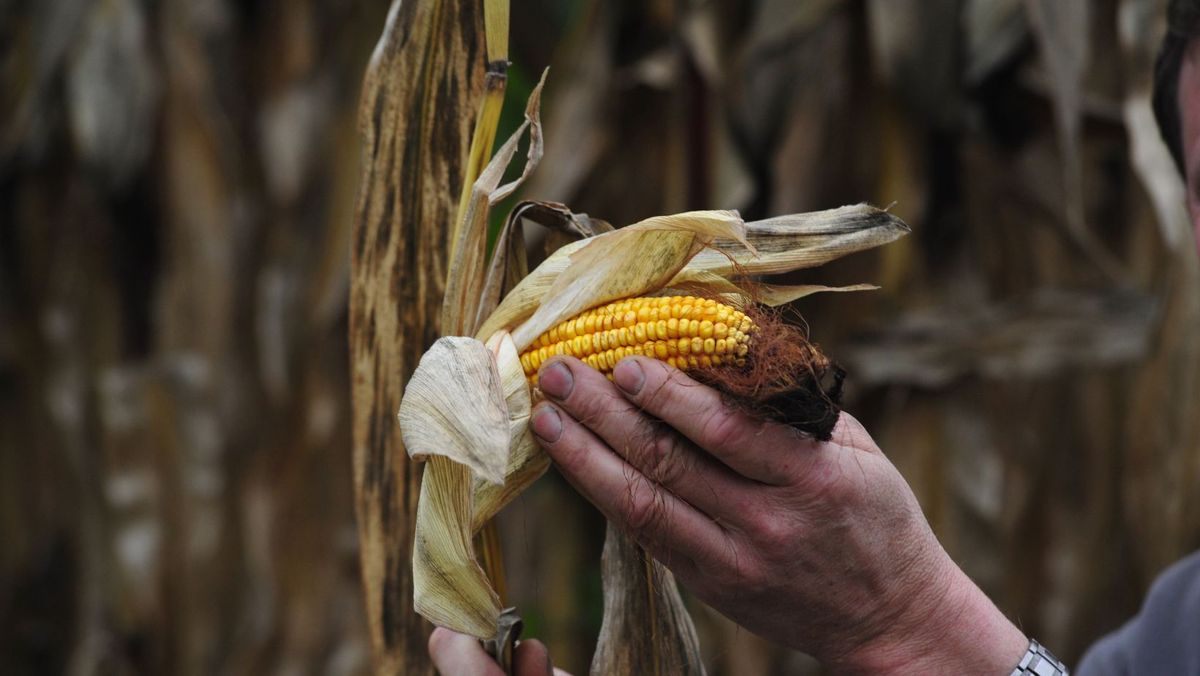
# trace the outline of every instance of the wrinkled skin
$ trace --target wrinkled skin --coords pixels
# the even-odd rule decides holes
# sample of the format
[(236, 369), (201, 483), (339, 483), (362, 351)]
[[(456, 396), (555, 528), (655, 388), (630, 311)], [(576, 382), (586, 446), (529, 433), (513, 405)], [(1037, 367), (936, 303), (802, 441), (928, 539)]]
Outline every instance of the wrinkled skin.
[[(548, 399), (534, 411), (533, 429), (565, 477), (595, 505), (669, 567), (690, 591), (747, 629), (771, 640), (809, 653), (841, 671), (875, 673), (937, 667), (982, 673), (1012, 669), (1028, 642), (951, 561), (935, 539), (908, 485), (855, 419), (844, 414), (828, 443), (815, 442), (782, 425), (760, 421), (727, 406), (719, 394), (657, 360), (635, 357), (624, 360), (614, 372), (614, 384), (574, 358), (553, 359), (543, 366), (539, 382)], [(980, 651), (977, 640), (967, 649), (929, 664), (929, 649), (964, 630), (987, 631), (999, 637), (996, 646)]]

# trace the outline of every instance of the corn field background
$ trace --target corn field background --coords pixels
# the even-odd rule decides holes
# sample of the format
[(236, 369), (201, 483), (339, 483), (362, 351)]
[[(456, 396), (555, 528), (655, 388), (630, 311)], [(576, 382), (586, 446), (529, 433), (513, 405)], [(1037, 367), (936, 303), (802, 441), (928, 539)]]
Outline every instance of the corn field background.
[[(1156, 572), (1200, 543), (1200, 280), (1181, 186), (1149, 112), (1150, 71), (1167, 4), (1160, 0), (736, 0), (626, 2), (533, 0), (512, 3), (509, 85), (500, 138), (516, 127), (529, 91), (546, 65), (545, 159), (517, 197), (555, 200), (617, 225), (690, 208), (737, 208), (747, 219), (866, 201), (891, 208), (914, 228), (911, 237), (820, 270), (821, 283), (876, 282), (881, 291), (799, 302), (814, 339), (849, 370), (847, 408), (866, 424), (912, 485), (948, 551), (1020, 626), (1069, 660), (1132, 614)], [(363, 74), (389, 10), (388, 2), (359, 0), (0, 0), (0, 663), (5, 673), (365, 673), (372, 670), (352, 486), (347, 305), (352, 217), (359, 173), (357, 111)], [(545, 639), (560, 666), (585, 674), (601, 618), (599, 566), (605, 522), (551, 471), (501, 517), (510, 589), (532, 635)], [(717, 674), (816, 673), (808, 659), (770, 645), (693, 604), (708, 669)], [(405, 659), (412, 674), (429, 669), (421, 650)]]

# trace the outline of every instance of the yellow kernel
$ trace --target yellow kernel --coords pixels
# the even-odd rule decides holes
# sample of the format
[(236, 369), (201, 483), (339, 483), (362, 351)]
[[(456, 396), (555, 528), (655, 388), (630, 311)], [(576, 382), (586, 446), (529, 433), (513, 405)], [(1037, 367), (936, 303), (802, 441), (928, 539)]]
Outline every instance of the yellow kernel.
[(679, 320), (673, 316), (671, 319), (666, 320), (666, 334), (668, 338), (675, 339), (679, 337)]
[(689, 322), (687, 335), (693, 337), (698, 336), (700, 329), (700, 321), (693, 319), (689, 321)]
[(710, 368), (713, 364), (712, 358), (707, 355), (701, 355), (698, 359), (700, 368)]
[(677, 342), (678, 350), (681, 355), (686, 355), (690, 352), (691, 344), (690, 339), (686, 338), (679, 338)]
[(664, 339), (669, 337), (667, 327), (667, 320), (661, 319), (655, 322), (656, 334), (660, 340)]
[(715, 353), (715, 340), (712, 338), (707, 338), (703, 340), (703, 352), (708, 355), (711, 355)]
[(630, 326), (636, 323), (637, 317), (636, 313), (632, 311), (626, 311), (623, 317), (622, 326)]
[(637, 322), (644, 322), (649, 320), (650, 308), (644, 305), (643, 305), (638, 308), (636, 315)]
[(657, 323), (653, 321), (648, 321), (645, 325), (645, 335), (648, 340), (657, 340), (659, 337), (657, 330)]
[(737, 352), (738, 357), (744, 357), (748, 352), (748, 346), (743, 343), (738, 345)]
[(722, 365), (723, 359), (720, 355), (713, 355), (711, 358), (713, 366), (718, 366)]
[(618, 345), (623, 347), (631, 344), (631, 330), (627, 327), (623, 327), (619, 329), (618, 338)]
[(660, 313), (659, 308), (655, 307), (650, 307), (648, 313), (648, 317), (647, 321), (651, 321), (652, 322), (657, 321), (660, 317)]
[(693, 307), (690, 303), (686, 303), (681, 307), (680, 312), (680, 318), (690, 318)]
[(644, 323), (638, 323), (633, 328), (634, 339), (640, 343), (644, 343), (647, 338), (647, 325)]
[(713, 325), (713, 336), (719, 339), (724, 338), (728, 335), (729, 327), (724, 323), (719, 321)]
[(604, 315), (603, 322), (603, 330), (607, 331), (612, 329), (613, 322), (614, 318), (612, 314)]
[(691, 339), (691, 344), (690, 349), (691, 353), (695, 354), (699, 354), (703, 353), (703, 348), (704, 340), (697, 336)]
[(585, 332), (589, 334), (593, 333), (596, 329), (597, 315), (594, 313), (590, 313), (586, 316), (584, 328)]
[(751, 332), (753, 328), (753, 324), (748, 318), (744, 318), (741, 323), (739, 327), (742, 332), (747, 333)]
[(592, 344), (591, 347), (591, 352), (596, 353), (600, 352), (602, 348), (601, 346), (601, 342), (604, 335), (602, 332), (596, 332), (592, 333), (590, 339)]
[(524, 371), (527, 375), (531, 373), (533, 369), (530, 362), (530, 355), (527, 353), (520, 355), (520, 360)]
[(587, 318), (585, 316), (581, 316), (575, 320), (574, 325), (574, 333), (577, 335), (583, 335), (586, 330), (586, 322)]
[(548, 345), (559, 341), (559, 335), (558, 326), (550, 328), (549, 334), (549, 338)]
[(676, 368), (677, 368), (677, 362), (675, 357), (669, 357), (665, 360), (671, 367)]
[(654, 343), (654, 356), (661, 360), (665, 360), (669, 357), (667, 343), (663, 341), (658, 341)]
[(715, 340), (715, 353), (719, 355), (727, 353), (728, 348), (726, 339), (720, 338)]
[(714, 325), (712, 321), (706, 320), (700, 322), (698, 332), (699, 336), (706, 339), (711, 338), (714, 334)]
[(619, 346), (614, 351), (614, 365), (626, 356), (628, 355), (628, 352), (624, 346)]
[(689, 355), (687, 358), (687, 364), (690, 369), (698, 368), (699, 364), (697, 357), (693, 355)]

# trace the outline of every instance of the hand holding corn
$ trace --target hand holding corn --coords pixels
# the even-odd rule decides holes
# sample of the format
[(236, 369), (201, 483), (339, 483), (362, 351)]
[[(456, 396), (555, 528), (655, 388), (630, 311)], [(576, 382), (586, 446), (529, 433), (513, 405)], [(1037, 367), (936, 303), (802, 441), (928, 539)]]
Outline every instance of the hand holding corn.
[(719, 394), (659, 360), (636, 356), (622, 359), (611, 372), (612, 381), (574, 357), (551, 357), (539, 365), (538, 383), (547, 400), (534, 409), (532, 429), (567, 479), (611, 520), (624, 528), (697, 596), (744, 627), (772, 641), (808, 652), (839, 673), (1002, 673), (1022, 655), (1029, 642), (950, 559), (932, 533), (908, 485), (861, 426), (847, 414), (836, 424), (831, 442), (816, 442), (783, 425), (759, 421), (725, 405)]

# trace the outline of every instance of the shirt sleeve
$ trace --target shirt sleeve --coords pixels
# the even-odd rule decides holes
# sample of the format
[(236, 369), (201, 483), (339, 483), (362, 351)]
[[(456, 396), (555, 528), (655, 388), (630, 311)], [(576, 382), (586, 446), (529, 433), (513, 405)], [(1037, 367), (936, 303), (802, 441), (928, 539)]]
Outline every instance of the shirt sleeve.
[(1079, 676), (1131, 676), (1139, 674), (1200, 674), (1200, 551), (1171, 566), (1155, 581), (1138, 615), (1115, 632), (1103, 638), (1088, 650), (1075, 673)]

